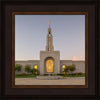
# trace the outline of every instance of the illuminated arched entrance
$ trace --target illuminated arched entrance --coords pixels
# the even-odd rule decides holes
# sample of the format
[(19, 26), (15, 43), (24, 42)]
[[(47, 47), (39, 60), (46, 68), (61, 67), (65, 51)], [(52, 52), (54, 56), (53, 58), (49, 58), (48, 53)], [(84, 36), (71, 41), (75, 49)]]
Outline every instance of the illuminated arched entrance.
[(54, 63), (53, 59), (49, 58), (51, 59), (47, 59), (46, 62), (46, 73), (53, 73), (54, 69)]

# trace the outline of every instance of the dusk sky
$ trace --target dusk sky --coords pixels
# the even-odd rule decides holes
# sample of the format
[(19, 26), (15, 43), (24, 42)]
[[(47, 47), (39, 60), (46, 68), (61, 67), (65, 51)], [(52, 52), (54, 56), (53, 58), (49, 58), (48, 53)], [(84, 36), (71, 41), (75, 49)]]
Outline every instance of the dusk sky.
[(85, 15), (15, 15), (15, 60), (40, 60), (40, 50), (45, 51), (46, 43), (46, 39), (48, 31), (49, 23), (50, 20), (51, 24), (52, 25), (50, 25), (53, 37), (53, 42), (54, 50), (59, 50), (60, 52), (60, 59), (63, 60), (84, 60), (85, 58)]

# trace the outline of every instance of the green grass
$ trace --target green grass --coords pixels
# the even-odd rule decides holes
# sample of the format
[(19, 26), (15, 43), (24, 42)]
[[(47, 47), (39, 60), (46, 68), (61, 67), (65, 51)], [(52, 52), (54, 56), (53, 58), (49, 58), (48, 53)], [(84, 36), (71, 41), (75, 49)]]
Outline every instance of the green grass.
[(66, 74), (62, 76), (65, 77), (85, 77), (85, 74), (77, 75), (70, 75)]
[(32, 77), (36, 77), (38, 75), (15, 75), (15, 78), (27, 78)]
[[(39, 76), (37, 75), (15, 75), (15, 78), (29, 78)], [(85, 77), (85, 74), (77, 75), (73, 75), (65, 74), (61, 74), (61, 76), (66, 77)], [(44, 76), (45, 76), (45, 75), (44, 74)]]

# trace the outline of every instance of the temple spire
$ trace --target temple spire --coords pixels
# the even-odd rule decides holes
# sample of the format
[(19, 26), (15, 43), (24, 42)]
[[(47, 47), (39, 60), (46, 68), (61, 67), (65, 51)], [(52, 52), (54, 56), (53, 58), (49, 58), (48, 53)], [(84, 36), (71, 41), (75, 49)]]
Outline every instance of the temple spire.
[(53, 37), (51, 31), (50, 25), (50, 21), (49, 20), (49, 25), (47, 37), (47, 38), (46, 51), (53, 51), (54, 50), (53, 43)]
[(50, 20), (49, 22), (49, 29), (50, 27)]

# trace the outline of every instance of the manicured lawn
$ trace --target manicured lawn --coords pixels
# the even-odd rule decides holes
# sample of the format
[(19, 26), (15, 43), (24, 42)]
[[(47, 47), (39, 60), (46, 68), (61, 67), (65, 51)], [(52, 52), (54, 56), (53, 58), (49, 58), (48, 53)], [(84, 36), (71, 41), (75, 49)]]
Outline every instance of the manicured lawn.
[[(39, 76), (37, 75), (15, 75), (15, 78), (29, 78)], [(77, 75), (73, 75), (63, 74), (60, 76), (67, 77), (85, 77), (85, 74)], [(44, 74), (44, 76), (45, 76), (45, 75)], [(55, 75), (54, 74), (54, 76), (55, 76)], [(57, 75), (56, 74), (56, 76), (57, 76)]]
[(65, 74), (67, 75), (63, 75), (63, 77), (85, 77), (85, 74), (77, 75), (71, 75)]
[(36, 77), (38, 75), (15, 75), (15, 78), (27, 78), (32, 77)]

